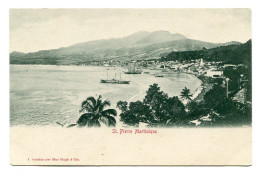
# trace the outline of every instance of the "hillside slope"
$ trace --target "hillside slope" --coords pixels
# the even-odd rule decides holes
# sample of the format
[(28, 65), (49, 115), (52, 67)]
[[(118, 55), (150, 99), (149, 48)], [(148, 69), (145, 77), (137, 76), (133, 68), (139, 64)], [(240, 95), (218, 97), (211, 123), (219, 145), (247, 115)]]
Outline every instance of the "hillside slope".
[(238, 45), (218, 46), (219, 47), (208, 49), (204, 49), (193, 51), (184, 51), (178, 52), (174, 51), (170, 53), (166, 56), (161, 58), (162, 61), (168, 61), (175, 60), (182, 61), (187, 60), (198, 59), (202, 58), (207, 61), (222, 61), (225, 63), (240, 64), (244, 64), (248, 65), (251, 64), (251, 40), (250, 40), (246, 42), (246, 43)]
[(162, 31), (148, 32), (142, 31), (125, 37), (114, 39), (91, 41), (57, 49), (47, 50), (43, 50), (36, 52), (28, 53), (24, 53), (14, 52), (10, 54), (10, 63), (13, 64), (66, 64), (85, 64), (92, 61), (109, 60), (126, 60), (149, 59), (158, 59), (162, 56), (165, 56), (172, 51), (182, 51), (199, 50), (203, 48), (207, 48), (207, 49), (219, 46), (234, 44), (234, 42), (224, 43), (212, 43), (189, 39), (182, 35), (178, 34), (172, 34), (166, 31)]

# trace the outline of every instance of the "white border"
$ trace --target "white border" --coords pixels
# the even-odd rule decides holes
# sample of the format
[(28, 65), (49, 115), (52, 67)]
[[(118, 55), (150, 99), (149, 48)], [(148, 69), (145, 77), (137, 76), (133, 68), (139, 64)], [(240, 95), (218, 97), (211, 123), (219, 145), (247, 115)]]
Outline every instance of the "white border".
[[(4, 2), (4, 0), (0, 0), (0, 51), (0, 60), (1, 92), (1, 129), (1, 149), (0, 160), (1, 172), (5, 172), (17, 174), (31, 174), (44, 175), (48, 173), (57, 174), (76, 174), (80, 172), (87, 174), (97, 173), (126, 174), (131, 174), (135, 173), (146, 174), (164, 174), (168, 172), (176, 174), (191, 174), (195, 173), (204, 174), (234, 174), (239, 175), (252, 174), (256, 174), (260, 172), (260, 155), (260, 144), (259, 137), (260, 129), (259, 124), (260, 117), (258, 108), (260, 93), (259, 88), (260, 82), (258, 77), (260, 74), (259, 64), (260, 60), (259, 48), (260, 28), (259, 29), (260, 10), (257, 1), (249, 0), (217, 0), (213, 1), (205, 0), (183, 0), (174, 2), (170, 0), (150, 1), (133, 0), (129, 1), (119, 0), (97, 0), (93, 1), (79, 0), (64, 0), (60, 1), (48, 0), (41, 1), (29, 0), (11, 0)], [(249, 167), (183, 167), (140, 167), (136, 168), (128, 167), (103, 167), (99, 168), (93, 167), (89, 167), (86, 169), (83, 167), (68, 167), (64, 168), (46, 167), (24, 167), (18, 166), (14, 167), (9, 164), (9, 92), (9, 21), (8, 16), (9, 12), (9, 8), (252, 8), (252, 17), (253, 31), (252, 35), (253, 47), (253, 166)]]

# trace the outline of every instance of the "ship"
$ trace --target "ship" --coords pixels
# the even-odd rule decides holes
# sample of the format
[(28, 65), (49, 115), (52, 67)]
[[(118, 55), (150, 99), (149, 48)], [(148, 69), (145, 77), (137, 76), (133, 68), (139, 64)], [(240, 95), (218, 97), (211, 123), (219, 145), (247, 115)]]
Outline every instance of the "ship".
[(108, 72), (107, 74), (107, 79), (106, 80), (102, 79), (101, 78), (100, 83), (104, 83), (117, 84), (130, 84), (130, 81), (122, 80), (121, 79), (121, 73), (120, 75), (120, 79), (118, 79), (120, 80), (116, 79), (116, 75), (115, 73), (115, 78), (109, 80), (108, 77)]
[(141, 74), (142, 73), (142, 69), (134, 67), (135, 66), (129, 66), (127, 70), (128, 71), (123, 72), (126, 74)]
[(130, 84), (130, 81), (120, 80), (113, 79), (109, 80), (100, 80), (100, 83), (104, 83), (117, 84)]
[(155, 74), (155, 77), (164, 77), (164, 75), (160, 74)]

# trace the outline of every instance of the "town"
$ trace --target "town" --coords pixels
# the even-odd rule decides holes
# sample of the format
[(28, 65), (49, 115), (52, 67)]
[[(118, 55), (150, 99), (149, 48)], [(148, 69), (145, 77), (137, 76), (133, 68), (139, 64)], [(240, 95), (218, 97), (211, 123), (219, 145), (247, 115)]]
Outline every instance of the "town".
[(163, 78), (164, 74), (176, 72), (179, 73), (184, 73), (191, 74), (197, 77), (203, 81), (207, 86), (223, 80), (223, 84), (227, 89), (227, 98), (230, 94), (232, 97), (232, 99), (243, 104), (247, 103), (251, 106), (251, 103), (246, 96), (247, 92), (247, 88), (246, 84), (249, 82), (247, 72), (248, 66), (243, 64), (226, 64), (222, 61), (206, 61), (202, 58), (200, 59), (195, 59), (187, 61), (172, 61), (150, 60), (141, 60), (119, 61), (112, 60), (106, 61), (98, 61), (90, 62), (86, 65), (94, 66), (115, 67), (119, 67), (126, 68), (130, 65), (133, 65), (138, 68), (144, 71), (141, 73), (149, 74), (149, 70), (156, 70), (161, 72), (163, 74), (157, 74), (155, 75)]

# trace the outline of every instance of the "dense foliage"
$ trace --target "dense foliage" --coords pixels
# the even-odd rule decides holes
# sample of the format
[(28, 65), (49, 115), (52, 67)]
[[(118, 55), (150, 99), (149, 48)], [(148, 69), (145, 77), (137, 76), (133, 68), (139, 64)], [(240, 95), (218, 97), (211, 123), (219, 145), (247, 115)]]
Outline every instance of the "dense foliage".
[(205, 49), (193, 51), (186, 51), (176, 52), (176, 51), (169, 53), (166, 57), (162, 57), (160, 61), (186, 61), (203, 58), (204, 60), (209, 61), (222, 61), (226, 63), (239, 64), (243, 64), (250, 65), (251, 63), (251, 40), (250, 40), (246, 42), (246, 43), (238, 45), (220, 46), (215, 48), (209, 49), (203, 48)]
[(149, 88), (143, 101), (131, 102), (128, 107), (128, 103), (120, 101), (117, 103), (117, 107), (123, 111), (120, 115), (120, 120), (124, 123), (128, 125), (134, 126), (138, 126), (140, 122), (146, 123), (150, 126), (157, 126), (166, 127), (170, 126), (177, 125), (184, 122), (186, 114), (185, 107), (181, 101), (176, 97), (168, 97), (168, 95), (162, 91), (161, 92), (158, 84), (153, 84)]
[[(118, 101), (117, 106), (122, 112), (120, 115), (120, 120), (125, 124), (129, 126), (134, 126), (139, 127), (140, 122), (145, 123), (150, 127), (171, 127), (175, 126), (180, 127), (195, 126), (195, 122), (192, 122), (197, 120), (200, 124), (200, 126), (232, 126), (251, 125), (251, 109), (248, 105), (235, 102), (228, 97), (226, 93), (226, 87), (219, 83), (214, 85), (212, 89), (207, 92), (204, 97), (203, 101), (200, 102), (192, 100), (189, 98), (189, 102), (185, 105), (176, 97), (168, 97), (168, 95), (162, 91), (160, 91), (160, 87), (156, 84), (151, 85), (147, 92), (145, 97), (143, 101), (131, 102), (128, 106), (128, 103), (124, 101)], [(182, 91), (181, 95), (186, 99), (191, 95), (188, 88), (187, 90), (186, 86)]]
[[(239, 103), (232, 100), (226, 96), (226, 88), (216, 84), (213, 88), (206, 93), (203, 101), (199, 103), (197, 102), (191, 102), (191, 103), (187, 105), (189, 110), (188, 116), (192, 119), (196, 119), (196, 118), (200, 121), (202, 126), (233, 126), (250, 125), (251, 123), (251, 107), (246, 104)], [(201, 118), (206, 116), (206, 121), (205, 117), (204, 120)]]

